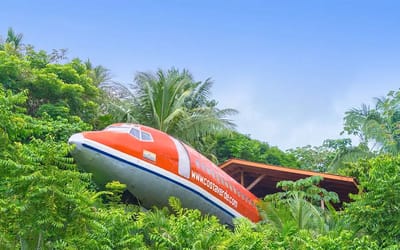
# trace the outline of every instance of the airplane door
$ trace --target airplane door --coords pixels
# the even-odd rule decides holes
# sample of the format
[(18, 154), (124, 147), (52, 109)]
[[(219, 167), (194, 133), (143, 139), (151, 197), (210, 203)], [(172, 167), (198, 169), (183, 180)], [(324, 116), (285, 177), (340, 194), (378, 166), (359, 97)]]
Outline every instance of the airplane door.
[(174, 138), (171, 137), (175, 144), (178, 154), (178, 173), (186, 178), (189, 178), (190, 176), (190, 161), (189, 156), (187, 151), (184, 147), (182, 143)]

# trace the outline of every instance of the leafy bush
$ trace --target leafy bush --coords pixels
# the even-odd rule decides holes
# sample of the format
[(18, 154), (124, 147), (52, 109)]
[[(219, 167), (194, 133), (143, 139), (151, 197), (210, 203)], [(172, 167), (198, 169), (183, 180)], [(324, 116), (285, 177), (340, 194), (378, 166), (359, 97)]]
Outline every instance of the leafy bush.
[(360, 179), (362, 191), (357, 195), (353, 195), (354, 202), (348, 204), (345, 211), (349, 222), (361, 233), (369, 235), (374, 239), (384, 246), (396, 245), (400, 245), (400, 156), (395, 156), (383, 155), (366, 162), (360, 162), (364, 168), (367, 163), (369, 171), (365, 172)]

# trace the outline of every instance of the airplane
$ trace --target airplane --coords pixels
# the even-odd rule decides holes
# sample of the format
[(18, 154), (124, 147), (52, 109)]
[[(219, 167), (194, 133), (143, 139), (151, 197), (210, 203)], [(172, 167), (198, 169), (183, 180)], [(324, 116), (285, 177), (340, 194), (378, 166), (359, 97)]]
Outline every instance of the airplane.
[(260, 200), (208, 159), (192, 148), (179, 140), (159, 130), (144, 125), (125, 123), (115, 123), (100, 131), (91, 131), (78, 133), (71, 136), (68, 142), (75, 145), (71, 154), (78, 166), (84, 170), (92, 174), (93, 179), (98, 185), (102, 186), (111, 181), (118, 181), (127, 185), (127, 190), (138, 199), (141, 205), (146, 208), (167, 206), (169, 197), (173, 196), (179, 198), (183, 207), (195, 209), (199, 209), (204, 214), (214, 215), (224, 224), (233, 225), (233, 218), (239, 218), (244, 217), (253, 222), (257, 222), (261, 219), (256, 206)]

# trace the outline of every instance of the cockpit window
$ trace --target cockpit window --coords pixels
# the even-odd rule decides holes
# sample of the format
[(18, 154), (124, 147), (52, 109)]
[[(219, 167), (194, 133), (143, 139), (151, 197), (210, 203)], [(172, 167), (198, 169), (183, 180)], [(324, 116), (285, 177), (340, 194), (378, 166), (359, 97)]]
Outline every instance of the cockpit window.
[(141, 131), (141, 139), (144, 141), (153, 141), (153, 139), (150, 133), (143, 131)]
[(133, 128), (130, 130), (130, 134), (136, 138), (140, 140), (140, 132), (137, 128)]
[(111, 131), (115, 132), (128, 133), (132, 136), (139, 140), (144, 141), (151, 142), (154, 140), (153, 139), (152, 135), (148, 132), (142, 131), (140, 128), (140, 127), (130, 125), (126, 125), (122, 124), (123, 125), (119, 125), (109, 126), (103, 130), (107, 131)]

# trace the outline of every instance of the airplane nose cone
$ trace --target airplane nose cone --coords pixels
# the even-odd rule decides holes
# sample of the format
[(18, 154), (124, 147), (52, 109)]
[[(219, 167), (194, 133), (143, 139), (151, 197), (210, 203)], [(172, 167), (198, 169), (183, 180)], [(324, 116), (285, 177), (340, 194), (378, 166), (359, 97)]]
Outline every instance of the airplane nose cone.
[(84, 139), (84, 137), (82, 133), (76, 133), (78, 134), (74, 134), (69, 138), (68, 143), (70, 144), (74, 144), (78, 146), (79, 146), (83, 143)]

